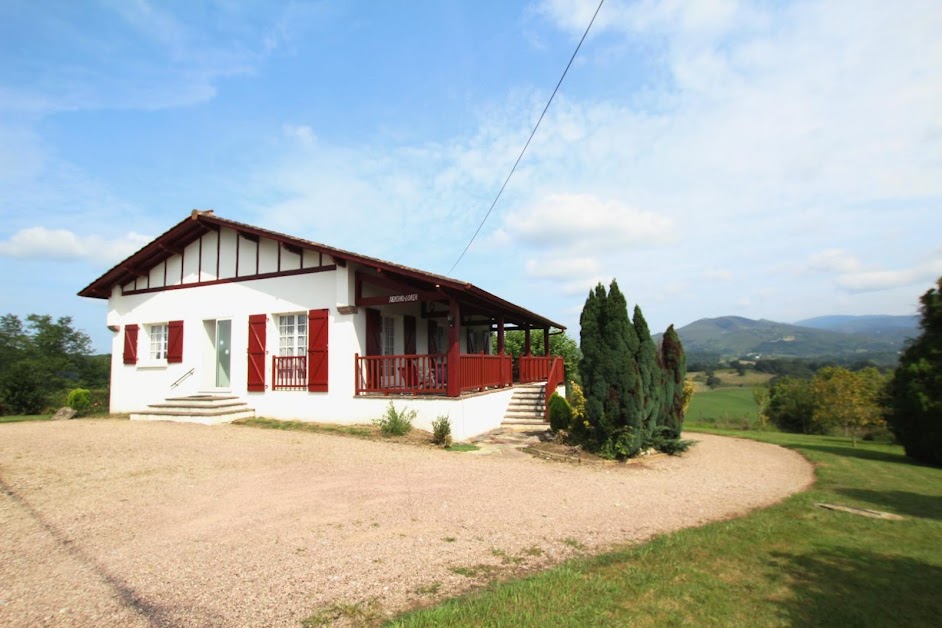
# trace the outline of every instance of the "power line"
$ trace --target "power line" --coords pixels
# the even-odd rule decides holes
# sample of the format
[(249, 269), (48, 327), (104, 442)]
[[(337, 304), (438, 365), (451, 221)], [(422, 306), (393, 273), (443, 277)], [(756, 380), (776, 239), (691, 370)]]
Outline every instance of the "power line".
[(558, 90), (567, 74), (570, 67), (576, 57), (594, 22), (605, 0), (600, 0), (599, 4), (560, 78), (530, 135), (491, 205), (466, 246), (447, 274), (451, 274), (466, 254), (489, 217), (530, 144)]

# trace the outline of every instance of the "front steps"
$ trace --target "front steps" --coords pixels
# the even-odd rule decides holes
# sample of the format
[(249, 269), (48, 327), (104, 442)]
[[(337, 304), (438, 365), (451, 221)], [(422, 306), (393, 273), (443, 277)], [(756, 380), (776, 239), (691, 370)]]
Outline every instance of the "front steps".
[(255, 417), (255, 410), (235, 396), (221, 394), (203, 393), (189, 396), (167, 398), (163, 402), (149, 405), (146, 410), (129, 414), (131, 420), (157, 420), (200, 423), (208, 425), (226, 423), (245, 418)]
[(545, 407), (544, 397), (545, 393), (545, 383), (536, 383), (516, 386), (508, 408), (501, 424), (501, 428), (523, 431), (542, 431), (548, 429), (549, 424), (544, 421)]

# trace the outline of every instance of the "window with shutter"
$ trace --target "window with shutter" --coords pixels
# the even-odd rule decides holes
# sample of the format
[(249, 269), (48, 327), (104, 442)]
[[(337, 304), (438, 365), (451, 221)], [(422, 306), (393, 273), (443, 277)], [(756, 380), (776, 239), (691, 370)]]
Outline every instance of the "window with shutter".
[(308, 314), (308, 345), (307, 350), (309, 363), (308, 368), (308, 391), (313, 392), (328, 392), (328, 365), (329, 313), (327, 309), (311, 310)]
[(168, 326), (166, 357), (168, 363), (181, 363), (183, 360), (183, 321), (171, 321)]
[(263, 314), (249, 315), (248, 336), (248, 360), (247, 387), (248, 391), (265, 391), (265, 364), (266, 342), (266, 328), (267, 316)]
[(125, 325), (123, 360), (124, 364), (137, 364), (138, 339), (138, 325), (134, 324)]

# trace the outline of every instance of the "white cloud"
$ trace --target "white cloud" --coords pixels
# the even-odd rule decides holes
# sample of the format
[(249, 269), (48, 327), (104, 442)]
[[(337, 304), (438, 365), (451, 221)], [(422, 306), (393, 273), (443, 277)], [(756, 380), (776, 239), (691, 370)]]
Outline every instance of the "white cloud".
[(15, 258), (65, 261), (76, 260), (87, 260), (98, 263), (114, 263), (133, 253), (149, 242), (150, 238), (134, 232), (130, 232), (121, 237), (109, 240), (96, 235), (80, 236), (66, 229), (48, 229), (44, 227), (33, 227), (19, 230), (6, 240), (0, 242), (0, 255)]
[(840, 249), (829, 249), (813, 254), (810, 258), (807, 267), (808, 270), (818, 272), (828, 272), (853, 273), (859, 270), (861, 265), (858, 259), (847, 251)]
[(656, 213), (631, 207), (613, 199), (604, 200), (589, 194), (551, 194), (538, 201), (529, 203), (525, 208), (509, 212), (504, 222), (504, 229), (512, 235), (529, 244), (554, 247), (559, 246), (576, 249), (612, 249), (627, 246), (640, 246), (670, 242), (673, 238), (674, 219)]
[(894, 270), (868, 270), (843, 274), (838, 280), (838, 285), (851, 292), (868, 292), (881, 291), (910, 286), (922, 283), (928, 284), (933, 282), (937, 277), (942, 276), (942, 259), (937, 259), (910, 268)]
[(285, 135), (296, 140), (303, 145), (310, 147), (316, 142), (316, 137), (311, 127), (307, 125), (297, 125), (285, 124), (282, 128)]
[(719, 281), (731, 281), (733, 277), (733, 273), (726, 269), (711, 268), (702, 272), (701, 275), (704, 279)]
[(590, 257), (564, 258), (545, 260), (537, 260), (531, 259), (526, 262), (525, 269), (528, 275), (534, 278), (555, 281), (579, 278), (600, 273), (600, 268), (598, 260)]

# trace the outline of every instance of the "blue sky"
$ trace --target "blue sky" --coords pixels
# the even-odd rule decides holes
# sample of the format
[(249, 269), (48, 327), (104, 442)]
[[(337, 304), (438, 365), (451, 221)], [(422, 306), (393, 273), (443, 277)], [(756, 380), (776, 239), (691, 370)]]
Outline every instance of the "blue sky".
[[(74, 295), (103, 271), (198, 208), (213, 208), (218, 215), (441, 273), (450, 270), (502, 184), (595, 8), (595, 1), (270, 2), (6, 1), (0, 4), (0, 275), (4, 287), (0, 312), (70, 315), (92, 336), (97, 350), (108, 350), (104, 302)], [(630, 303), (640, 303), (653, 330), (727, 314), (788, 321), (824, 314), (912, 314), (919, 296), (942, 272), (942, 2), (827, 2), (643, 1), (608, 0), (520, 167), (472, 248), (452, 274), (563, 323), (578, 337), (578, 314), (591, 285), (615, 277)]]

